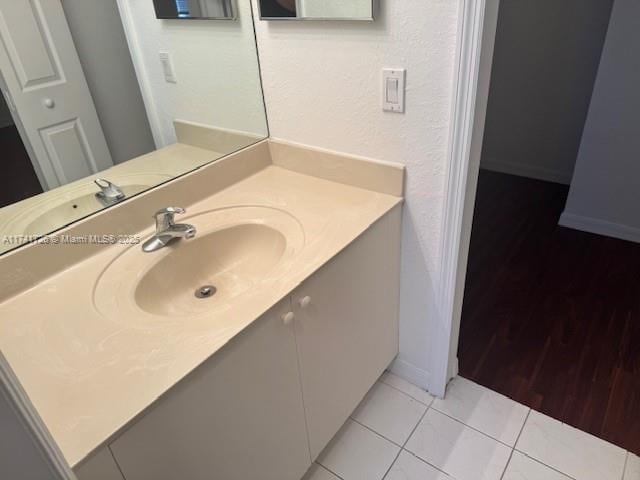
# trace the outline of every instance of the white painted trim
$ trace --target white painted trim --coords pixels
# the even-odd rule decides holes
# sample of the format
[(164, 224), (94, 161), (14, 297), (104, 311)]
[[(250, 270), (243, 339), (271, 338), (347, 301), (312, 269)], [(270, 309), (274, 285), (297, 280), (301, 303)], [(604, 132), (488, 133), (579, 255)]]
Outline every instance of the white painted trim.
[(620, 239), (633, 242), (640, 243), (640, 228), (630, 226), (607, 221), (596, 218), (577, 215), (564, 211), (561, 216), (559, 222), (561, 226), (591, 233)]
[(148, 73), (145, 67), (142, 51), (137, 31), (134, 24), (129, 4), (129, 0), (117, 0), (117, 4), (122, 21), (124, 30), (137, 79), (139, 84), (143, 101), (146, 111), (155, 145), (157, 149), (167, 146), (170, 143), (164, 137), (159, 114), (152, 93)]
[(437, 300), (437, 317), (431, 339), (431, 362), (432, 368), (428, 386), (430, 393), (443, 398), (449, 378), (456, 367), (449, 364), (451, 349), (456, 347), (452, 342), (455, 321), (459, 322), (459, 318), (455, 319), (455, 304), (458, 269), (469, 164), (475, 121), (476, 100), (483, 40), (484, 17), (487, 0), (463, 0), (461, 4), (460, 23), (458, 38), (458, 63), (452, 127), (442, 228), (441, 258), (439, 288)]
[(391, 372), (401, 377), (415, 385), (425, 388), (430, 384), (430, 373), (400, 358), (396, 358), (389, 368)]
[(25, 430), (41, 453), (42, 459), (46, 462), (54, 476), (51, 480), (77, 480), (60, 450), (29, 399), (2, 353), (0, 351), (0, 394), (5, 396), (21, 419)]
[(568, 185), (572, 182), (572, 172), (565, 172), (557, 170), (546, 169), (541, 167), (529, 165), (520, 164), (513, 162), (506, 162), (484, 157), (482, 160), (481, 167), (483, 169), (514, 175)]

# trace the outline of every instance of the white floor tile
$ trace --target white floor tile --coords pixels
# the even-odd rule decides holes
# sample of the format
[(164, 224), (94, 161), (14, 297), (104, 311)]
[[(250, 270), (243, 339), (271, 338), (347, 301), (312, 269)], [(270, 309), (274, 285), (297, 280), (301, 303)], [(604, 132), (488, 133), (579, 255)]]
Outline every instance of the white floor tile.
[(626, 452), (620, 448), (537, 412), (532, 411), (528, 418), (518, 442), (516, 448), (531, 457), (562, 472), (571, 477), (581, 480), (618, 480), (622, 478), (626, 456)]
[(511, 451), (509, 447), (448, 417), (433, 409), (429, 409), (407, 444), (405, 448), (432, 465), (452, 476), (457, 480), (499, 480), (507, 464)]
[(503, 480), (572, 480), (571, 478), (559, 473), (544, 465), (515, 450), (507, 467)]
[(407, 451), (403, 450), (385, 478), (385, 480), (454, 480), (453, 478), (439, 471), (421, 460), (417, 457)]
[(461, 377), (457, 377), (448, 386), (445, 399), (436, 399), (431, 407), (437, 410), (459, 420), (463, 423), (476, 429), (510, 446), (514, 446), (525, 421), (529, 408), (493, 391), (479, 385)]
[(424, 390), (402, 378), (388, 371), (381, 376), (380, 381), (397, 389), (410, 396), (416, 400), (428, 406), (433, 402), (434, 397)]
[(395, 459), (399, 451), (399, 447), (352, 420), (348, 420), (342, 428), (319, 457), (318, 462), (344, 480), (381, 480)]
[(637, 456), (629, 452), (628, 454), (626, 465), (625, 474), (622, 480), (640, 480), (640, 457)]
[(370, 391), (351, 417), (388, 439), (401, 446), (405, 443), (427, 409), (425, 405), (394, 388), (378, 381)]
[(327, 470), (323, 467), (317, 464), (313, 464), (312, 466), (302, 480), (341, 480), (336, 476)]

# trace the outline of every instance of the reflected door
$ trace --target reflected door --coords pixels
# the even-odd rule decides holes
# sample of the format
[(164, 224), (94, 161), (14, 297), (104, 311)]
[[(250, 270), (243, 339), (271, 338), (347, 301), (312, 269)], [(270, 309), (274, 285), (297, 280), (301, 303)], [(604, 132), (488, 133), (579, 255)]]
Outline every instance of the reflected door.
[(94, 174), (113, 165), (112, 160), (69, 29), (60, 0), (0, 0), (0, 36), (3, 44), (0, 50), (0, 69), (4, 75), (12, 103), (20, 118), (36, 159), (37, 166), (48, 189)]

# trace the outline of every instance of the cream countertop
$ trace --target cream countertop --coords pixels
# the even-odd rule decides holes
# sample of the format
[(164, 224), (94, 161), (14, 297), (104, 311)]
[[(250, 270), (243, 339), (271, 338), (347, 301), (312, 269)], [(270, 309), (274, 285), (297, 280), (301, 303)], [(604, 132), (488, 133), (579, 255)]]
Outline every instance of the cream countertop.
[[(234, 298), (228, 308), (217, 309), (210, 315), (172, 319), (143, 312), (126, 311), (135, 318), (109, 318), (99, 313), (94, 300), (94, 287), (100, 275), (116, 257), (137, 246), (114, 245), (0, 304), (0, 348), (8, 359), (69, 463), (74, 466), (114, 436), (173, 386), (274, 305), (363, 232), (380, 217), (401, 202), (401, 198), (305, 175), (272, 165), (204, 200), (187, 207), (190, 216), (206, 211), (241, 206), (269, 207), (287, 213), (299, 222), (304, 238), (286, 267), (258, 288), (250, 289)], [(150, 229), (141, 233), (148, 237)]]

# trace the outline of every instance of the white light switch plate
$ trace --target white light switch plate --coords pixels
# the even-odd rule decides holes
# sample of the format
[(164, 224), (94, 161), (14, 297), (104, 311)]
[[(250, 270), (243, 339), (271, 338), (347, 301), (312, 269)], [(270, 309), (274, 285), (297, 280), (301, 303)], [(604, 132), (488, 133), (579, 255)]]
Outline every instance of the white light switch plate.
[(178, 83), (176, 78), (172, 60), (170, 54), (167, 52), (160, 52), (159, 57), (162, 65), (164, 76), (166, 81), (170, 83)]
[(382, 100), (383, 110), (398, 113), (404, 113), (405, 109), (405, 93), (406, 73), (406, 69), (383, 69), (382, 76)]

